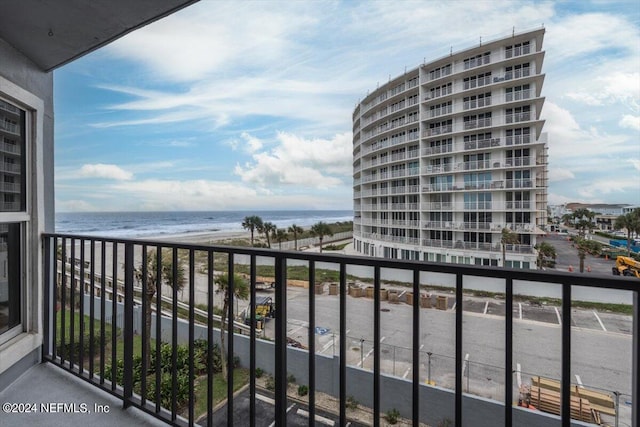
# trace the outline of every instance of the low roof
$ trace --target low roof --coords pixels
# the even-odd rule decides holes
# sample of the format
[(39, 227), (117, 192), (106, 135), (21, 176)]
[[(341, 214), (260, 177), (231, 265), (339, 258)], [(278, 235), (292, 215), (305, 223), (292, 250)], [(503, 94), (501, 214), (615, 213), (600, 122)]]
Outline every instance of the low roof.
[(50, 71), (113, 41), (134, 30), (173, 13), (199, 0), (112, 0), (104, 1), (82, 0), (2, 0), (0, 18), (0, 37), (30, 59), (44, 71)]

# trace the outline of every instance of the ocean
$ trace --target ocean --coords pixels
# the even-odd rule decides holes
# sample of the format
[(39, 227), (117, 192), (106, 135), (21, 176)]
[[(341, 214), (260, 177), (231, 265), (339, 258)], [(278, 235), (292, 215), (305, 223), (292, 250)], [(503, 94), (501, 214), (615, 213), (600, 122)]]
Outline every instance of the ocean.
[(189, 212), (185, 211), (169, 212), (126, 212), (56, 213), (55, 228), (57, 233), (65, 233), (118, 238), (135, 238), (192, 233), (221, 232), (239, 232), (244, 231), (241, 224), (246, 216), (256, 215), (261, 217), (263, 221), (273, 222), (278, 228), (285, 228), (293, 224), (303, 227), (308, 227), (320, 221), (326, 222), (353, 221), (353, 212), (341, 210), (311, 210), (287, 211), (208, 211)]

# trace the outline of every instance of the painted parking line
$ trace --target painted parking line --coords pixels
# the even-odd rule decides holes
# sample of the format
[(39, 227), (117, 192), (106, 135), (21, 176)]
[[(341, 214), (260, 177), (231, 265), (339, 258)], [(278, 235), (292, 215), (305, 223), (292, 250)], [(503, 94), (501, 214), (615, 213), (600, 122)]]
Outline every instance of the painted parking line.
[[(328, 418), (317, 415), (315, 415), (315, 419), (316, 423), (319, 423), (330, 426), (334, 426), (335, 422), (332, 420)], [(297, 409), (297, 414), (303, 417), (308, 418), (309, 418), (309, 412), (303, 409)]]
[[(374, 349), (375, 348), (371, 348), (366, 354), (363, 358), (362, 361), (358, 362), (357, 366), (360, 367), (362, 366), (364, 361), (373, 353)], [(382, 336), (384, 337), (381, 337), (380, 342), (381, 344), (386, 338), (386, 336)]]
[[(287, 408), (286, 413), (288, 414), (291, 410), (292, 409), (297, 405), (295, 403), (291, 405)], [(275, 425), (275, 421), (274, 421), (268, 426), (270, 427), (274, 427)]]
[(522, 385), (521, 368), (521, 367), (520, 363), (517, 363), (516, 366), (516, 375), (517, 385), (519, 389)]
[(557, 307), (554, 307), (556, 313), (557, 319), (559, 325), (562, 325), (562, 321), (559, 311)]
[(483, 313), (484, 314), (486, 315), (487, 313), (488, 308), (489, 304), (489, 301), (486, 301)]
[[(411, 370), (411, 366), (407, 368), (402, 377), (404, 379), (406, 379)], [(419, 351), (424, 347), (424, 344), (420, 346)]]
[(518, 303), (519, 307), (519, 320), (522, 320), (523, 318), (523, 316), (522, 303)]
[(304, 326), (298, 326), (298, 327), (294, 329), (289, 331), (288, 334), (289, 335), (293, 335), (295, 334), (302, 329), (306, 327)]
[(603, 330), (603, 331), (607, 332), (607, 330), (604, 325), (602, 321), (595, 310), (594, 309), (593, 313), (597, 320)]
[(411, 367), (408, 367), (402, 377), (403, 379), (407, 379), (406, 378), (408, 375), (411, 369)]
[(256, 399), (257, 399), (270, 404), (273, 405), (275, 405), (275, 400), (266, 396), (256, 393)]
[(578, 387), (583, 388), (584, 388), (581, 378), (578, 374), (575, 374), (576, 381), (578, 385)]
[(325, 344), (320, 352), (321, 354), (325, 352), (327, 350), (332, 346), (334, 345), (334, 339), (333, 336), (331, 340), (330, 340)]
[(454, 303), (451, 309), (453, 311), (457, 310), (456, 309), (457, 302), (454, 302)]

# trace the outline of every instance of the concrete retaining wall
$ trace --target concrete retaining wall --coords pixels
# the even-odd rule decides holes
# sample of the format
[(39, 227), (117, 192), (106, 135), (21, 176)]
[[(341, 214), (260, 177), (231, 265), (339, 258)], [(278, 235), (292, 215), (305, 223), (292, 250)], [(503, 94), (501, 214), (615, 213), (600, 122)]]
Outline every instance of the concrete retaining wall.
[[(455, 393), (451, 390), (420, 384), (420, 421), (435, 426), (446, 420), (454, 420)], [(463, 398), (463, 427), (492, 427), (503, 424), (505, 407), (503, 403), (479, 397), (466, 395)], [(395, 407), (403, 417), (410, 418), (412, 413), (412, 382), (398, 377), (381, 374), (380, 380), (381, 392), (381, 410), (385, 412)], [(339, 380), (340, 358), (316, 354), (316, 391), (339, 397)], [(362, 405), (373, 408), (373, 372), (355, 367), (347, 367), (347, 384), (346, 393)], [(529, 427), (560, 427), (561, 423), (558, 417), (535, 411), (514, 407), (513, 416), (514, 425), (525, 425)], [(287, 347), (287, 371), (296, 378), (296, 383), (308, 385), (308, 351)], [(270, 374), (274, 374), (275, 358), (275, 346), (273, 342), (259, 339), (256, 343), (256, 366)], [(250, 363), (249, 356), (250, 339), (245, 335), (234, 335), (234, 352), (239, 358), (241, 366), (248, 367)], [(188, 344), (188, 323), (183, 320), (178, 320), (178, 344)], [(134, 331), (139, 334), (143, 328), (142, 306), (134, 306)], [(170, 342), (172, 329), (171, 319), (162, 318), (162, 340)], [(195, 339), (207, 339), (207, 327), (195, 324), (194, 333)], [(123, 304), (117, 304), (116, 326), (122, 327)], [(109, 300), (105, 308), (106, 321), (111, 322), (113, 318), (111, 304)], [(100, 319), (100, 302), (95, 298), (95, 319)], [(152, 325), (151, 336), (155, 339), (155, 324), (156, 318), (155, 313), (152, 317)], [(89, 313), (90, 296), (85, 296), (85, 313)], [(220, 339), (219, 328), (213, 335), (214, 342), (219, 344)], [(584, 426), (589, 424), (572, 421), (572, 426)]]

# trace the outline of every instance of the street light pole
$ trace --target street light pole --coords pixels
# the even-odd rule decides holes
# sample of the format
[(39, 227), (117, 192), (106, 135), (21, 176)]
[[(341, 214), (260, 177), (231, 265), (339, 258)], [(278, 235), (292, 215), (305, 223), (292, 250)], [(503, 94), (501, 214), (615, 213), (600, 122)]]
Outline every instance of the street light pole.
[(431, 385), (431, 360), (432, 352), (427, 352), (428, 358), (428, 384)]

